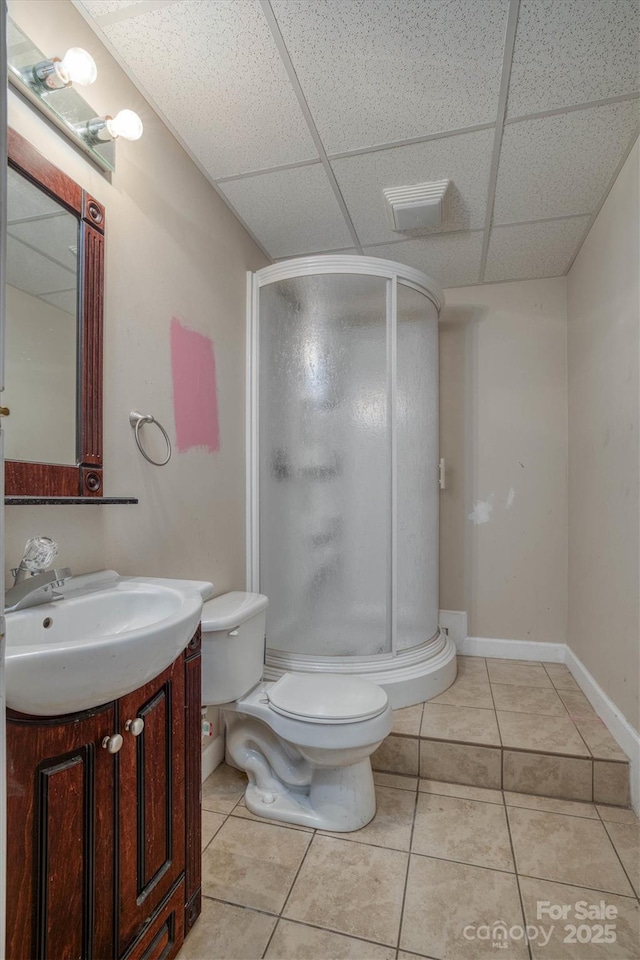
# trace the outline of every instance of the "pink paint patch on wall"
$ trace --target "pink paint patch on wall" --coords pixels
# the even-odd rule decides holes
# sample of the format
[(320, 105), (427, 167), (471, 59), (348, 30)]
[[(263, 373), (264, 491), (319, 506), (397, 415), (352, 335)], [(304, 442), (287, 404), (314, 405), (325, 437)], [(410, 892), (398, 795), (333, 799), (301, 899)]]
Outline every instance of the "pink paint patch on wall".
[(194, 447), (204, 447), (211, 452), (218, 451), (220, 446), (215, 359), (213, 343), (208, 337), (186, 328), (175, 316), (171, 323), (171, 349), (176, 446), (179, 452), (184, 452)]

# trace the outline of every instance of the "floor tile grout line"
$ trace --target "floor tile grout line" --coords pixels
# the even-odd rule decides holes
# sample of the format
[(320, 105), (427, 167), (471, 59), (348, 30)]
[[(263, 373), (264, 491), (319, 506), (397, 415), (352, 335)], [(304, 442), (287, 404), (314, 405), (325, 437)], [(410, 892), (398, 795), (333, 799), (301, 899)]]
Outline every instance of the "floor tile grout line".
[[(526, 917), (520, 881), (520, 877), (548, 883), (553, 883), (572, 888), (582, 885), (564, 880), (522, 873), (518, 870), (508, 809), (532, 809), (536, 812), (550, 813), (556, 816), (563, 816), (567, 818), (589, 820), (600, 823), (604, 826), (606, 835), (621, 866), (623, 874), (628, 882), (631, 894), (614, 891), (586, 885), (587, 890), (618, 897), (633, 902), (638, 902), (638, 893), (619, 855), (616, 847), (610, 835), (603, 817), (595, 804), (595, 816), (589, 818), (578, 815), (561, 812), (549, 811), (539, 811), (535, 808), (520, 808), (507, 804), (502, 792), (502, 801), (506, 808), (505, 812), (514, 868), (513, 873), (489, 866), (425, 854), (413, 853), (412, 846), (416, 825), (417, 809), (420, 793), (419, 788), (421, 780), (417, 777), (413, 803), (413, 813), (408, 852), (394, 847), (388, 847), (355, 840), (364, 846), (368, 846), (373, 849), (388, 849), (408, 854), (397, 942), (395, 949), (396, 960), (399, 956), (408, 884), (408, 879), (412, 856), (441, 861), (467, 864), (478, 869), (484, 869), (509, 875), (515, 875), (517, 884), (522, 913), (526, 924)], [(283, 914), (289, 901), (301, 870), (317, 834), (315, 830), (307, 847), (280, 912), (274, 913), (243, 904), (234, 903), (218, 897), (211, 897), (203, 893), (204, 898), (262, 914), (275, 919), (275, 923), (270, 935), (262, 956), (266, 955), (277, 930), (281, 919), (288, 920), (295, 924), (329, 932), (365, 943), (378, 944), (382, 947), (394, 950), (392, 944), (370, 940), (337, 930), (306, 922), (284, 917)], [(209, 842), (208, 846), (219, 832), (241, 802), (241, 797), (228, 814), (217, 814), (222, 817), (222, 822)], [(267, 825), (285, 825), (265, 820)], [(471, 801), (478, 803), (482, 802), (487, 803), (491, 801), (481, 800)], [(531, 956), (531, 944), (527, 945)], [(416, 953), (416, 957), (425, 956)], [(403, 789), (393, 787), (389, 789)], [(341, 839), (350, 839), (345, 836)]]
[(612, 847), (631, 888), (635, 892), (636, 898), (640, 899), (640, 885), (636, 891), (636, 886), (628, 872), (619, 854), (616, 846), (607, 828), (607, 822), (601, 820), (602, 826), (603, 826), (608, 839)]
[(265, 958), (274, 937), (281, 921), (282, 917), (280, 914), (276, 919), (273, 929), (262, 952), (261, 957)]
[[(266, 916), (277, 921), (262, 955), (264, 958), (280, 921), (288, 922), (295, 925), (333, 934), (363, 943), (382, 947), (388, 949), (395, 949), (392, 944), (365, 938), (353, 933), (345, 933), (339, 930), (314, 924), (308, 921), (286, 917), (255, 907), (204, 894), (202, 895), (204, 899), (214, 902)], [(424, 960), (431, 960), (425, 956)], [(421, 957), (424, 955), (415, 955)]]
[[(435, 790), (431, 791), (426, 790), (422, 791), (419, 790), (418, 793), (430, 796), (452, 797), (454, 799), (472, 799), (474, 798), (456, 797), (455, 795), (444, 793), (439, 793)], [(459, 784), (453, 784), (453, 786), (468, 787), (471, 789), (480, 789), (495, 790), (498, 792), (503, 793), (503, 791), (496, 788), (475, 787), (471, 785)], [(498, 806), (505, 805), (504, 799), (499, 803), (496, 801), (481, 800), (477, 802), (491, 803)], [(447, 783), (450, 781), (440, 781), (443, 783)], [(439, 781), (431, 781), (436, 783)]]
[[(514, 866), (514, 870), (524, 926), (526, 932), (527, 926), (527, 917), (522, 893), (514, 843), (509, 816), (509, 809), (505, 802), (505, 816), (511, 851)], [(530, 941), (528, 936), (526, 936), (526, 942), (530, 960), (534, 960)]]
[(513, 870), (506, 870), (504, 869), (466, 860), (455, 860), (445, 857), (436, 855), (432, 853), (428, 854), (419, 853), (415, 851), (410, 851), (410, 856), (415, 857), (420, 857), (433, 860), (468, 866), (481, 870), (486, 870), (506, 876), (513, 877), (516, 875), (515, 865)]
[[(219, 832), (227, 821), (229, 815), (215, 814), (223, 817), (223, 820), (219, 827), (216, 829), (213, 835), (201, 851), (201, 858), (205, 852), (208, 848)], [(214, 813), (216, 811), (208, 811), (201, 807), (201, 818), (203, 812)]]
[(400, 948), (407, 892), (409, 874), (411, 862), (413, 840), (415, 829), (418, 803), (420, 794), (417, 790), (414, 800), (414, 804), (412, 822), (409, 840), (409, 844), (403, 891), (396, 947), (396, 958), (398, 957)]
[(497, 709), (493, 692), (493, 688), (488, 666), (485, 664), (489, 681), (489, 690), (492, 702), (495, 722), (498, 732), (498, 736), (500, 743), (501, 752), (500, 761), (500, 790), (504, 789), (503, 783), (504, 779), (503, 766), (504, 768), (504, 747), (501, 729), (498, 720)]
[[(295, 925), (305, 927), (323, 932), (330, 933), (363, 943), (382, 947), (388, 949), (395, 950), (392, 944), (386, 943), (381, 941), (368, 939), (356, 934), (346, 933), (340, 930), (329, 927), (324, 927), (306, 920), (302, 920), (295, 918), (280, 916), (273, 914), (267, 914), (282, 921), (291, 923)], [(255, 909), (250, 907), (246, 909)]]
[[(510, 751), (540, 756), (568, 759), (576, 759), (593, 761), (594, 759), (603, 762), (628, 764), (629, 760), (617, 760), (608, 758), (594, 757), (587, 746), (587, 753), (559, 752), (539, 747), (524, 747), (520, 746), (452, 739), (451, 737), (410, 737), (402, 735), (389, 735), (397, 737), (399, 736), (412, 741), (416, 740), (435, 743), (441, 743), (495, 750)], [(411, 774), (402, 774), (395, 770), (377, 768), (376, 772), (400, 776), (415, 776)], [(517, 716), (535, 716), (540, 717), (546, 715), (532, 714), (513, 714)]]
[(569, 718), (574, 728), (581, 740), (584, 744), (589, 756), (593, 762), (594, 757), (593, 753), (591, 749), (582, 735), (571, 715), (569, 713)]
[[(565, 816), (575, 820), (581, 820), (589, 822), (598, 822), (598, 817), (589, 817), (579, 814), (572, 814), (551, 810), (547, 810), (537, 807), (526, 807), (521, 805), (509, 804), (504, 803), (507, 809), (522, 810), (527, 810), (539, 813), (548, 813), (561, 816)], [(587, 801), (560, 801), (563, 802), (589, 802)], [(551, 800), (556, 798), (547, 798)]]
[(213, 896), (210, 894), (202, 893), (203, 899), (222, 904), (229, 905), (257, 913), (277, 920), (278, 914), (269, 911), (265, 909), (245, 904), (230, 900), (225, 900), (224, 898), (217, 896)]
[[(634, 894), (630, 895), (611, 890), (579, 883), (572, 883), (568, 881), (525, 873), (516, 874), (523, 879), (537, 880), (549, 883), (557, 884), (574, 888), (576, 887), (587, 890), (595, 893), (606, 894), (635, 902), (639, 898)], [(631, 888), (633, 891), (633, 884)]]
[[(597, 893), (608, 894), (635, 902), (639, 899), (632, 884), (630, 884), (633, 894), (626, 894), (586, 884), (580, 884), (558, 879), (518, 871), (514, 858), (515, 871), (508, 871), (493, 867), (466, 861), (453, 860), (443, 857), (438, 857), (431, 854), (422, 854), (410, 851), (408, 857), (415, 857), (470, 866), (480, 870), (486, 870), (506, 876), (537, 880), (569, 887), (579, 887)], [(244, 904), (203, 893), (203, 898), (212, 901), (227, 904), (258, 913), (276, 919), (288, 920), (301, 925), (332, 932), (368, 943), (372, 943), (389, 948), (393, 948), (392, 944), (367, 939), (354, 934), (347, 934), (342, 931), (286, 916), (257, 907)]]
[[(594, 802), (598, 818), (584, 818), (576, 817), (576, 819), (583, 819), (593, 823), (600, 823), (604, 828), (608, 840), (620, 864), (624, 874), (637, 900), (639, 898), (634, 885), (621, 859), (610, 835), (606, 828), (606, 824), (599, 816), (599, 812)], [(548, 882), (553, 882), (564, 883), (569, 886), (578, 886), (578, 884), (570, 884), (566, 881), (552, 880), (548, 878), (534, 876), (523, 872), (522, 876), (534, 879), (546, 880)], [(557, 814), (551, 811), (534, 810), (534, 812), (547, 813), (560, 816), (572, 816), (568, 814)], [(628, 895), (617, 893), (613, 891), (600, 890), (600, 892), (609, 893), (618, 896), (628, 897)], [(517, 869), (517, 864), (515, 860), (515, 849), (514, 852), (514, 864), (516, 864), (516, 873), (520, 875)], [(593, 889), (597, 890), (600, 888), (585, 887), (585, 889)], [(511, 835), (511, 827), (508, 816), (509, 828)], [(520, 808), (516, 807), (515, 809), (532, 809), (530, 808)]]
[(258, 823), (281, 827), (297, 833), (310, 834), (316, 833), (314, 828), (303, 828), (299, 825), (264, 817), (263, 819), (257, 815), (243, 816), (239, 814), (232, 813), (228, 816), (241, 821)]
[[(404, 949), (403, 952), (412, 957), (414, 957), (418, 960), (437, 960), (437, 958), (432, 958), (424, 954), (418, 954), (413, 951), (411, 951)], [(399, 949), (396, 953), (398, 958), (400, 950)]]
[[(436, 794), (428, 792), (424, 792), (419, 795), (428, 797), (431, 796), (443, 797), (447, 799), (460, 800), (465, 802), (483, 804), (494, 807), (505, 807), (506, 805), (504, 801), (500, 803), (488, 800), (465, 797), (458, 797), (445, 794)], [(499, 792), (504, 793), (501, 789)], [(484, 788), (488, 790), (492, 788)]]
[(378, 850), (387, 850), (404, 854), (410, 852), (409, 848), (403, 848), (382, 844), (376, 844), (366, 840), (358, 840), (348, 836), (346, 834), (340, 835), (334, 833), (318, 831), (318, 836), (341, 841), (358, 844), (360, 846), (368, 846)]
[[(427, 701), (423, 701), (421, 706), (420, 717), (420, 721), (418, 729), (418, 736), (420, 740), (422, 732), (422, 728), (424, 720), (424, 712)], [(418, 777), (419, 779), (420, 767), (420, 762), (418, 765)]]
[(278, 914), (282, 916), (289, 900), (294, 887), (300, 873), (310, 850), (318, 833), (318, 831), (314, 829), (309, 842), (306, 848), (291, 884), (288, 892), (281, 909)]
[(310, 850), (316, 835), (315, 829), (311, 834), (311, 838), (306, 848), (300, 863), (297, 869), (278, 915), (277, 921), (265, 947), (263, 952), (262, 957), (266, 955), (284, 912), (303, 865)]

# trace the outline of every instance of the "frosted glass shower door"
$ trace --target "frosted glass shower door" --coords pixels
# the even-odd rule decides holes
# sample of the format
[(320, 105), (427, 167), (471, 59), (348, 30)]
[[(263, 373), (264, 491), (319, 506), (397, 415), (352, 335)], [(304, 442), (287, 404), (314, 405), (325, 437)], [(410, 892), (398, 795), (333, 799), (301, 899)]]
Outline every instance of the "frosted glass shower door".
[(270, 598), (267, 644), (270, 649), (316, 656), (381, 655), (390, 652), (390, 446), (388, 416), (387, 332), (386, 315), (388, 281), (380, 277), (326, 274), (277, 281), (259, 289), (259, 588)]
[(438, 545), (439, 529), (438, 444), (438, 317), (436, 308), (428, 297), (399, 282), (397, 297), (397, 379), (396, 402), (396, 541), (397, 571), (395, 652), (421, 644), (435, 635), (438, 629)]

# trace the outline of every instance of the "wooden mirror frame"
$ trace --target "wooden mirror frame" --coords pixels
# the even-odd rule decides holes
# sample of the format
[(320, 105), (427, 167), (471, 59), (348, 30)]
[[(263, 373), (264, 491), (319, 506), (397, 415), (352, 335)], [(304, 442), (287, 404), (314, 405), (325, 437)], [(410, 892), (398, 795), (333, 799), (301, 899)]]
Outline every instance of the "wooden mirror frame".
[(5, 461), (5, 495), (15, 497), (103, 497), (102, 460), (104, 238), (105, 210), (91, 195), (37, 151), (30, 143), (14, 130), (8, 128), (8, 165), (49, 195), (76, 217), (80, 225), (78, 284), (79, 292), (76, 429), (76, 465), (9, 460)]

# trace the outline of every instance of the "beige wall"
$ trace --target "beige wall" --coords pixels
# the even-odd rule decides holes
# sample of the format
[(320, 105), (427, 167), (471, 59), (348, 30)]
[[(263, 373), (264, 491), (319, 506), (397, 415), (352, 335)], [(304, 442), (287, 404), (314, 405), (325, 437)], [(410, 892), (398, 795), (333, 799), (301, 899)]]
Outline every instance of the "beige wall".
[(640, 260), (639, 241), (639, 146), (635, 145), (568, 275), (569, 365), (569, 645), (636, 730), (640, 729), (639, 685), (640, 679), (640, 580), (639, 521), (640, 472), (638, 435), (640, 406), (639, 389)]
[[(92, 51), (100, 74), (86, 95), (99, 116), (129, 106), (141, 115), (146, 130), (139, 143), (117, 143), (117, 170), (110, 180), (14, 94), (9, 95), (9, 123), (106, 206), (105, 375), (105, 493), (140, 497), (139, 506), (8, 507), (5, 512), (7, 566), (16, 564), (26, 537), (40, 532), (55, 537), (61, 545), (60, 562), (80, 572), (112, 565), (122, 573), (212, 579), (218, 592), (244, 587), (244, 360), (245, 270), (261, 268), (267, 260), (159, 119), (128, 80), (68, 0), (12, 0), (8, 12), (42, 50), (53, 56), (76, 44)], [(146, 463), (136, 449), (127, 416), (133, 408), (154, 414), (175, 438), (170, 368), (169, 325), (173, 315), (213, 339), (216, 356), (221, 445), (218, 453), (195, 450), (174, 454), (169, 465), (159, 469)]]
[(440, 321), (440, 450), (447, 462), (447, 488), (441, 495), (440, 544), (440, 601), (442, 609), (467, 610), (469, 636), (566, 643), (567, 523), (567, 456), (566, 279), (557, 278), (458, 288), (446, 291), (447, 304)]

